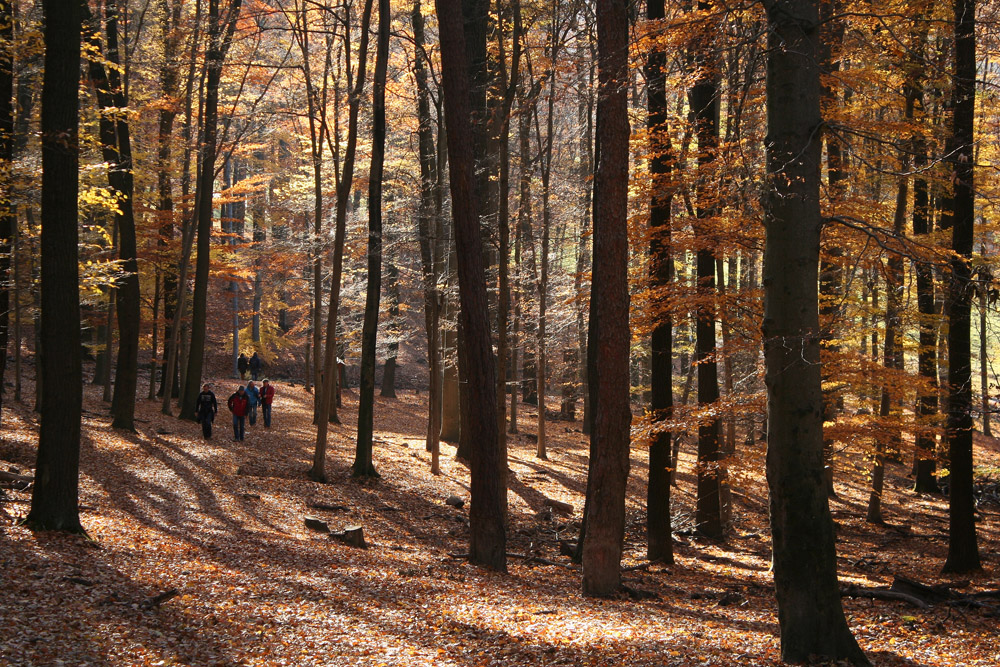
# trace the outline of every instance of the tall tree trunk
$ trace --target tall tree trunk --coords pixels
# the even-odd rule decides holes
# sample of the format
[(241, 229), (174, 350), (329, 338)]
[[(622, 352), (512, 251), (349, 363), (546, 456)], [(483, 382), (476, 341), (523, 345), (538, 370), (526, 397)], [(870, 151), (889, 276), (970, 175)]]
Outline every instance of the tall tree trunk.
[[(825, 116), (832, 116), (840, 104), (839, 87), (836, 83), (845, 31), (844, 21), (840, 17), (840, 0), (824, 0), (819, 4), (822, 22), (819, 49), (821, 60), (821, 72), (827, 76), (821, 83), (821, 110)], [(820, 320), (823, 333), (822, 349), (830, 357), (838, 356), (840, 347), (832, 333), (841, 314), (841, 295), (843, 276), (841, 262), (843, 247), (828, 237), (822, 247), (820, 274)], [(825, 134), (827, 161), (827, 187), (829, 214), (836, 215), (844, 197), (847, 184), (846, 158), (837, 133)], [(832, 422), (836, 417), (841, 396), (829, 369), (833, 366), (824, 364), (824, 385), (830, 387), (823, 392), (823, 422)], [(836, 497), (834, 482), (834, 439), (824, 436), (825, 486), (829, 497)]]
[(588, 343), (589, 390), (594, 417), (590, 443), (590, 461), (582, 532), (583, 591), (585, 595), (611, 596), (619, 589), (621, 580), (620, 566), (625, 529), (625, 494), (629, 468), (629, 433), (631, 418), (629, 402), (629, 297), (627, 281), (628, 242), (626, 225), (629, 152), (628, 148), (629, 128), (626, 97), (628, 37), (627, 6), (625, 0), (598, 0), (596, 7), (599, 81), (596, 134), (597, 152), (594, 192), (593, 273)]
[[(988, 375), (989, 366), (987, 317), (988, 307), (988, 293), (991, 277), (986, 267), (980, 268), (979, 284), (977, 289), (979, 300), (979, 332), (980, 346), (979, 350), (982, 426), (982, 434), (986, 437), (992, 437), (990, 421), (991, 410), (990, 405), (990, 387)], [(985, 242), (981, 246), (981, 255), (986, 256)]]
[(379, 16), (373, 86), (373, 106), (372, 150), (368, 197), (369, 234), (368, 239), (366, 300), (362, 336), (361, 377), (360, 381), (356, 457), (352, 469), (352, 476), (366, 478), (379, 477), (372, 460), (375, 355), (382, 277), (382, 185), (385, 151), (385, 97), (390, 21), (389, 0), (379, 0)]
[(949, 550), (943, 572), (962, 573), (981, 569), (975, 521), (971, 356), (971, 260), (974, 232), (974, 165), (973, 160), (975, 89), (976, 79), (975, 0), (954, 0), (955, 40), (955, 70), (953, 93), (953, 122), (954, 150), (948, 153), (953, 179), (952, 260), (947, 304), (948, 324), (948, 414), (946, 431), (949, 448)]
[[(919, 493), (938, 493), (939, 489), (936, 476), (937, 451), (937, 437), (933, 428), (928, 428), (927, 422), (938, 414), (937, 349), (937, 312), (935, 302), (934, 268), (929, 262), (917, 260), (914, 267), (919, 314), (918, 370), (926, 385), (918, 389), (918, 410), (920, 422), (915, 438), (915, 471), (914, 490)], [(931, 232), (928, 184), (927, 178), (917, 177), (914, 181), (914, 200), (912, 217), (913, 233), (918, 240)], [(917, 137), (915, 149), (915, 167), (917, 172), (923, 174), (928, 162), (926, 142), (922, 135)]]
[[(111, 427), (134, 431), (134, 416), (138, 369), (138, 345), (140, 322), (140, 301), (135, 218), (134, 220), (132, 157), (128, 122), (125, 115), (127, 106), (120, 74), (117, 4), (109, 1), (105, 6), (105, 47), (103, 57), (110, 65), (106, 70), (102, 61), (92, 57), (89, 62), (89, 74), (96, 91), (100, 114), (100, 138), (104, 160), (109, 164), (108, 179), (119, 200), (115, 223), (118, 233), (118, 249), (124, 275), (119, 281), (115, 290), (119, 340), (112, 405), (113, 421)], [(89, 42), (95, 48), (96, 54), (100, 53), (100, 21), (90, 16), (89, 5), (83, 2), (84, 20), (89, 23)]]
[(197, 192), (197, 258), (192, 306), (191, 337), (180, 417), (194, 420), (197, 396), (200, 391), (204, 358), (207, 318), (207, 295), (211, 240), (213, 198), (218, 132), (218, 113), (219, 91), (223, 62), (230, 45), (243, 0), (231, 0), (226, 17), (219, 15), (219, 0), (209, 0), (209, 9), (206, 58), (207, 70), (203, 114), (203, 144), (200, 159), (201, 164)]
[[(673, 281), (671, 253), (671, 208), (673, 193), (670, 181), (674, 159), (667, 120), (666, 69), (667, 55), (663, 47), (655, 46), (650, 49), (646, 62), (648, 126), (650, 142), (651, 199), (649, 217), (651, 231), (650, 250), (650, 285), (654, 290), (668, 288)], [(670, 502), (671, 432), (662, 426), (654, 429), (649, 445), (649, 470), (647, 490), (647, 556), (650, 560), (673, 563)], [(654, 420), (662, 424), (671, 420), (673, 407), (672, 362), (672, 314), (667, 308), (657, 314), (651, 338), (651, 397), (650, 408)], [(665, 17), (665, 0), (648, 0), (646, 19), (651, 22), (662, 22)]]
[(453, 213), (457, 251), (462, 324), (466, 338), (461, 362), (468, 374), (468, 411), (476, 415), (470, 422), (469, 440), (473, 443), (471, 465), (470, 561), (495, 570), (506, 571), (506, 465), (498, 439), (496, 400), (496, 370), (491, 347), (485, 280), (475, 187), (473, 139), (470, 123), (470, 82), (465, 64), (469, 56), (478, 52), (478, 47), (468, 48), (462, 24), (463, 16), (458, 0), (437, 0), (436, 5), (440, 24), (442, 77), (445, 106)]
[[(693, 224), (697, 248), (696, 260), (698, 303), (696, 314), (696, 358), (698, 381), (698, 402), (700, 409), (705, 410), (720, 400), (716, 358), (715, 255), (710, 226), (718, 212), (713, 184), (716, 178), (715, 167), (719, 138), (719, 82), (718, 65), (711, 56), (701, 53), (698, 57), (700, 75), (689, 95), (698, 141), (698, 157), (697, 216)], [(722, 488), (725, 483), (725, 468), (720, 445), (721, 421), (717, 418), (701, 420), (698, 429), (698, 440), (696, 528), (701, 535), (715, 538), (722, 537), (725, 531), (722, 509)], [(700, 1), (698, 9), (707, 10), (707, 4)]]
[(782, 660), (801, 663), (815, 656), (862, 665), (869, 664), (849, 629), (842, 608), (837, 577), (833, 526), (823, 480), (822, 402), (818, 307), (818, 270), (821, 221), (819, 195), (821, 150), (820, 75), (816, 50), (819, 33), (817, 0), (765, 1), (769, 26), (767, 71), (768, 141), (766, 146), (768, 183), (764, 204), (766, 237), (764, 266), (765, 308), (763, 326), (768, 404), (767, 478), (769, 483), (775, 589), (778, 605)]
[(435, 204), (438, 165), (436, 159), (430, 104), (430, 93), (427, 81), (427, 65), (424, 50), (424, 20), (419, 0), (414, 0), (411, 18), (415, 43), (414, 70), (418, 95), (418, 147), (421, 179), (420, 200), (417, 221), (423, 277), (429, 373), (428, 418), (426, 450), (432, 454), (432, 474), (440, 474), (439, 453), (442, 425), (442, 352), (440, 342), (440, 327), (442, 296), (437, 283), (443, 279), (444, 232), (441, 217), (436, 215)]
[[(13, 105), (14, 87), (13, 54), (13, 5), (11, 0), (0, 0), (0, 173), (10, 175), (14, 154), (14, 110)], [(9, 338), (9, 321), (11, 284), (10, 279), (16, 223), (16, 215), (12, 201), (11, 180), (8, 175), (0, 185), (0, 414), (4, 403), (5, 379)], [(17, 299), (16, 284), (14, 284), (15, 300)]]
[[(325, 465), (327, 444), (328, 426), (338, 384), (336, 359), (337, 341), (337, 322), (339, 310), (348, 200), (352, 189), (357, 141), (359, 109), (365, 82), (368, 58), (369, 28), (371, 20), (373, 0), (366, 0), (361, 19), (361, 31), (357, 53), (358, 63), (353, 82), (348, 62), (348, 84), (351, 89), (349, 100), (348, 132), (341, 175), (337, 188), (334, 241), (334, 252), (329, 300), (327, 314), (322, 372), (322, 385), (317, 385), (319, 411), (316, 417), (317, 436), (312, 467), (308, 476), (317, 481), (326, 481)], [(345, 53), (350, 54), (350, 36), (348, 32), (345, 36)]]
[(25, 523), (33, 529), (83, 532), (79, 519), (78, 488), (82, 398), (82, 361), (81, 357), (78, 253), (78, 167), (79, 159), (78, 126), (82, 9), (79, 3), (43, 0), (45, 49), (41, 120), (42, 168), (41, 287), (42, 352), (39, 372), (48, 391), (42, 395), (39, 441), (31, 507)]

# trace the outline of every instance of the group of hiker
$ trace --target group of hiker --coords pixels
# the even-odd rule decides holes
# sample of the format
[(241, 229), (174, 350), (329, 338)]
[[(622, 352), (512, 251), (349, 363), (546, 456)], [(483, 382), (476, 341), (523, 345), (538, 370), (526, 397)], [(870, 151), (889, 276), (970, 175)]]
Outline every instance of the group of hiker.
[(253, 381), (257, 381), (263, 366), (263, 362), (256, 351), (248, 359), (245, 353), (241, 353), (237, 360), (237, 367), (242, 381), (246, 381), (249, 372)]
[[(259, 406), (265, 429), (271, 426), (272, 405), (275, 392), (274, 387), (266, 377), (258, 388), (255, 383), (263, 364), (255, 351), (249, 360), (245, 354), (241, 354), (238, 363), (241, 379), (245, 379), (245, 375), (248, 370), (252, 373), (252, 379), (245, 386), (241, 384), (228, 399), (227, 406), (233, 416), (234, 441), (244, 441), (246, 425), (252, 426), (256, 424)], [(212, 425), (218, 410), (218, 403), (210, 384), (206, 383), (197, 400), (197, 420), (202, 426), (204, 438), (210, 440), (212, 433)]]

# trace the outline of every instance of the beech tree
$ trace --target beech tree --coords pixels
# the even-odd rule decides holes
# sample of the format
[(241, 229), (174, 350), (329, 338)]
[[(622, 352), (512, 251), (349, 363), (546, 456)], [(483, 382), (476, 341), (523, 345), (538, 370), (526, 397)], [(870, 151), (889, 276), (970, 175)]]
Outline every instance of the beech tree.
[(78, 248), (79, 95), (82, 12), (80, 3), (43, 0), (45, 52), (41, 118), (42, 163), (41, 256), (41, 344), (40, 374), (46, 388), (41, 396), (39, 441), (31, 507), (25, 523), (35, 529), (83, 532), (79, 517), (78, 488), (82, 401), (82, 364), (81, 351)]
[(625, 527), (625, 491), (629, 469), (629, 433), (631, 418), (629, 403), (629, 323), (627, 204), (629, 152), (628, 145), (627, 85), (628, 20), (626, 0), (598, 0), (596, 5), (598, 58), (598, 89), (593, 227), (593, 271), (588, 339), (588, 377), (591, 408), (594, 416), (590, 441), (590, 457), (582, 539), (583, 591), (585, 595), (610, 596), (620, 588), (620, 569)]
[(782, 660), (799, 663), (816, 656), (863, 665), (870, 664), (848, 628), (841, 603), (837, 575), (833, 525), (824, 482), (822, 405), (818, 303), (818, 270), (821, 223), (819, 193), (821, 145), (820, 80), (817, 49), (819, 17), (817, 0), (765, 1), (768, 24), (767, 97), (767, 187), (764, 204), (766, 239), (764, 263), (765, 306), (763, 326), (768, 412), (767, 480), (769, 485), (775, 591), (778, 604)]
[(491, 344), (481, 237), (477, 207), (474, 146), (470, 122), (470, 78), (466, 66), (468, 55), (476, 51), (467, 48), (462, 9), (459, 0), (435, 0), (440, 27), (442, 79), (449, 157), (450, 184), (457, 255), (461, 310), (460, 317), (465, 339), (460, 351), (468, 382), (468, 404), (462, 407), (477, 418), (468, 420), (471, 451), (470, 561), (498, 571), (506, 571), (506, 525), (507, 498), (505, 462), (498, 434), (496, 400), (496, 369)]
[(973, 248), (975, 211), (974, 133), (976, 72), (975, 0), (954, 0), (955, 38), (953, 101), (953, 146), (947, 157), (953, 176), (952, 256), (947, 298), (948, 334), (948, 390), (947, 437), (949, 452), (949, 549), (944, 571), (956, 573), (981, 569), (976, 531), (973, 468), (973, 440), (971, 350), (971, 304), (975, 291), (972, 285), (971, 256)]
[(356, 455), (351, 474), (356, 477), (378, 477), (372, 459), (375, 353), (382, 277), (382, 182), (384, 167), (386, 130), (385, 123), (385, 92), (391, 15), (389, 9), (389, 0), (379, 0), (379, 19), (374, 76), (372, 147), (368, 200), (369, 227), (367, 261), (367, 285), (362, 340), (362, 353)]

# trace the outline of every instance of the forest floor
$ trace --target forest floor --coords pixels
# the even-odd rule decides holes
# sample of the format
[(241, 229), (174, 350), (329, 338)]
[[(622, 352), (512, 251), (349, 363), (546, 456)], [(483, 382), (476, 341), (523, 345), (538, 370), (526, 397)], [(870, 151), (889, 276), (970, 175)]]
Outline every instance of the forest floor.
[[(535, 458), (534, 408), (523, 406), (521, 435), (510, 437), (510, 553), (545, 559), (509, 558), (509, 574), (487, 572), (451, 555), (467, 551), (467, 509), (444, 504), (451, 494), (468, 499), (468, 471), (444, 445), (441, 476), (432, 476), (423, 443), (426, 393), (402, 392), (397, 399), (377, 399), (375, 461), (382, 479), (365, 484), (350, 480), (357, 395), (346, 391), (341, 425), (331, 429), (327, 485), (307, 479), (314, 443), (310, 395), (300, 386), (278, 385), (273, 428), (250, 427), (245, 442), (233, 442), (225, 400), (238, 383), (229, 379), (214, 383), (221, 407), (212, 441), (202, 440), (199, 425), (160, 415), (157, 401), (140, 401), (138, 434), (112, 430), (98, 388), (86, 387), (81, 464), (82, 521), (89, 537), (30, 532), (18, 524), (29, 509), (30, 491), (8, 490), (0, 505), (0, 665), (194, 665), (592, 666), (779, 665), (779, 641), (771, 573), (762, 446), (742, 447), (732, 469), (735, 505), (733, 531), (724, 543), (691, 536), (693, 447), (684, 445), (674, 501), (678, 530), (675, 565), (648, 564), (644, 559), (645, 450), (634, 447), (628, 497), (624, 580), (630, 588), (656, 594), (648, 598), (589, 599), (581, 595), (581, 571), (559, 552), (558, 538), (575, 539), (586, 484), (587, 444), (578, 422), (550, 421), (549, 460)], [(931, 584), (957, 580), (939, 575), (947, 550), (947, 500), (912, 494), (904, 465), (888, 466), (884, 526), (866, 524), (867, 478), (861, 456), (847, 456), (837, 474), (838, 498), (831, 503), (838, 530), (838, 562), (842, 583), (879, 588), (900, 574)], [(845, 611), (855, 636), (876, 666), (1000, 665), (1000, 624), (993, 609), (937, 604), (923, 610), (899, 601), (844, 598)], [(37, 414), (10, 402), (3, 415), (0, 469), (30, 473), (37, 444)], [(1000, 544), (999, 507), (981, 506), (980, 549), (986, 568), (962, 592), (996, 588)], [(333, 530), (361, 524), (369, 547), (359, 550), (305, 527), (306, 516), (326, 521)], [(978, 438), (977, 463), (997, 476), (1000, 460), (998, 441)], [(574, 513), (549, 517), (543, 507), (547, 498), (572, 504)]]

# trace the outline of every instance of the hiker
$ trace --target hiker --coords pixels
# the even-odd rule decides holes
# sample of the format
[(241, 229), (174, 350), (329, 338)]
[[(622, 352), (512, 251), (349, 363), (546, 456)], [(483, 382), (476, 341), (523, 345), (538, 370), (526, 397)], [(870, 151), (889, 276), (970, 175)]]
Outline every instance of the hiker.
[(257, 381), (261, 371), (263, 363), (257, 352), (255, 351), (249, 361), (249, 367), (251, 374), (251, 380)]
[(233, 415), (234, 441), (243, 441), (245, 433), (245, 422), (248, 409), (248, 398), (244, 386), (240, 385), (235, 393), (230, 396), (228, 400), (228, 407)]
[(206, 383), (203, 388), (197, 399), (196, 408), (197, 421), (201, 424), (204, 438), (211, 439), (212, 429), (212, 425), (218, 410), (218, 406), (216, 396), (211, 390), (211, 385)]
[(272, 403), (275, 391), (274, 386), (270, 384), (269, 380), (265, 378), (260, 389), (260, 396), (261, 410), (265, 428), (269, 428), (271, 424), (271, 411)]
[(260, 396), (258, 388), (252, 380), (246, 385), (246, 393), (248, 400), (248, 410), (247, 414), (248, 420), (248, 424), (251, 426), (255, 425), (257, 414), (257, 407), (260, 401)]
[(246, 381), (246, 376), (249, 369), (249, 360), (244, 353), (240, 353), (237, 362), (237, 366), (241, 381)]

